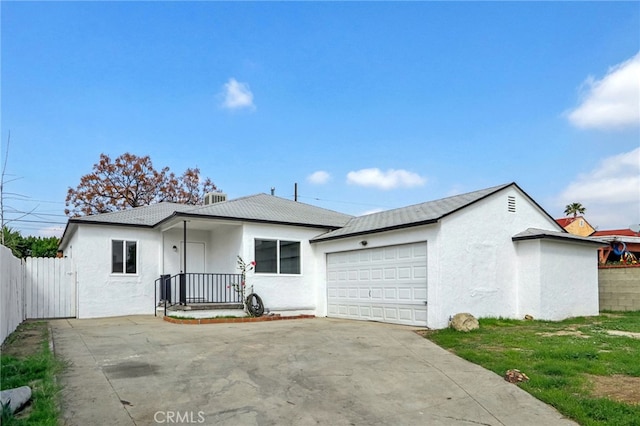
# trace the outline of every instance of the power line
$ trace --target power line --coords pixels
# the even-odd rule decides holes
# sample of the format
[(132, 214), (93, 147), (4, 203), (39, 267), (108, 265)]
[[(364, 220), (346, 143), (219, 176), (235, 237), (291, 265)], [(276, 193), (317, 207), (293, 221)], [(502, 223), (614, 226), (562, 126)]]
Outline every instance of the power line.
[(17, 219), (13, 220), (8, 220), (4, 223), (14, 222), (25, 223), (43, 223), (49, 225), (65, 225), (68, 223), (66, 222), (56, 222), (49, 220), (40, 220), (20, 219)]
[(302, 196), (298, 194), (298, 198), (304, 198), (313, 200), (318, 201), (330, 202), (346, 204), (358, 205), (375, 207), (388, 208), (395, 208), (391, 206), (386, 206), (378, 204), (364, 203), (345, 201), (335, 200), (325, 199), (314, 197), (312, 197)]

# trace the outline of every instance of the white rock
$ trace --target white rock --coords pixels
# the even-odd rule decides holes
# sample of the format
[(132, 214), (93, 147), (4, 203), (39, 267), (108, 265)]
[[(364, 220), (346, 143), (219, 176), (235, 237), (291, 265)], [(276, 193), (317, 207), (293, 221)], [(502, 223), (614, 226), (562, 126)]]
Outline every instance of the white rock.
[(12, 389), (4, 390), (0, 392), (0, 402), (3, 407), (8, 406), (13, 414), (14, 413), (24, 406), (30, 399), (32, 394), (31, 388), (28, 386), (24, 386)]

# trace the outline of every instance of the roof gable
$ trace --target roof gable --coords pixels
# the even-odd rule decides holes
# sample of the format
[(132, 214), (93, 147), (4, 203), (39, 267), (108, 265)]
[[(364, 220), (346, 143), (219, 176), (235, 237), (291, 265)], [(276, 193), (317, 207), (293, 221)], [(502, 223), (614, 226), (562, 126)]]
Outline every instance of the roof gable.
[(457, 211), (467, 207), (499, 191), (511, 186), (517, 186), (514, 182), (463, 194), (401, 208), (366, 215), (353, 218), (343, 227), (314, 238), (311, 242), (316, 242), (391, 230), (433, 223)]

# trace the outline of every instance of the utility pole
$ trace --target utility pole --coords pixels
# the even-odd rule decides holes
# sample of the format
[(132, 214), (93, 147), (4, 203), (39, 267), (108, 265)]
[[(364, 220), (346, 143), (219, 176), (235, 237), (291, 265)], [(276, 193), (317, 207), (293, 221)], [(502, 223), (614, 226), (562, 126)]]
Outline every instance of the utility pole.
[(5, 225), (4, 218), (4, 182), (7, 162), (10, 140), (10, 131), (9, 131), (7, 144), (5, 156), (0, 176), (0, 222), (1, 244), (4, 245), (5, 243), (5, 236), (4, 229)]

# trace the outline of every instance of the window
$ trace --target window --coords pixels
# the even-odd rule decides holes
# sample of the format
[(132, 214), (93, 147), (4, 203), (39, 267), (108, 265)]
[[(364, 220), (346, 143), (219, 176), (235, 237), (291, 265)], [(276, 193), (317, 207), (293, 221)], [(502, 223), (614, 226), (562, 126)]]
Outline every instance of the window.
[(300, 242), (292, 241), (270, 240), (261, 240), (255, 239), (255, 259), (256, 263), (255, 272), (260, 273), (291, 274), (300, 274), (301, 269), (300, 264)]
[(112, 240), (112, 273), (129, 274), (137, 274), (137, 242), (133, 241), (117, 240)]

